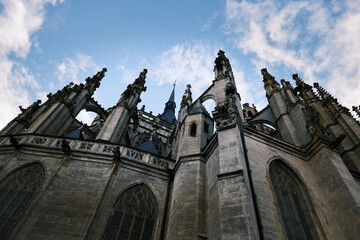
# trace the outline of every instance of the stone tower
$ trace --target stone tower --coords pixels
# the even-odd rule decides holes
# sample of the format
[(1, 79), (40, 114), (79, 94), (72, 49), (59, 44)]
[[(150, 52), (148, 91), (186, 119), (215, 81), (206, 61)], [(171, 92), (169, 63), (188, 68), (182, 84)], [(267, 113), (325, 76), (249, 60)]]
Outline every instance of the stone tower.
[[(283, 79), (279, 82), (264, 68), (261, 72), (269, 105), (259, 111), (254, 104), (241, 103), (231, 65), (224, 51), (220, 50), (214, 62), (214, 78), (211, 85), (197, 99), (193, 99), (190, 83), (185, 91), (176, 117), (175, 83), (163, 112), (157, 115), (138, 106), (142, 92), (146, 90), (146, 68), (124, 91), (116, 105), (104, 110), (92, 97), (104, 76), (105, 68), (81, 85), (70, 84), (54, 94), (49, 94), (45, 104), (38, 101), (25, 109), (20, 106), (21, 113), (0, 131), (0, 239), (243, 239), (356, 239), (360, 231), (360, 123), (336, 99), (317, 83), (311, 86), (294, 73), (295, 87)], [(76, 116), (84, 109), (98, 114), (89, 126), (77, 120)], [(215, 108), (208, 112), (203, 104), (207, 101), (214, 101)], [(353, 107), (359, 116), (359, 107)]]

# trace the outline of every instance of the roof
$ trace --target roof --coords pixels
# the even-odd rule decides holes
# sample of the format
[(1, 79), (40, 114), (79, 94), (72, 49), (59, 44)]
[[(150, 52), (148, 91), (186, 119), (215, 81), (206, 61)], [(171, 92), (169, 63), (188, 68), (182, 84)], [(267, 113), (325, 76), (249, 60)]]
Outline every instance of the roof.
[(135, 147), (136, 148), (143, 151), (151, 153), (158, 155), (160, 155), (156, 149), (154, 144), (152, 140), (150, 138), (149, 140)]
[(71, 132), (65, 135), (65, 137), (77, 139), (84, 139), (84, 137), (81, 129), (83, 127), (78, 128)]

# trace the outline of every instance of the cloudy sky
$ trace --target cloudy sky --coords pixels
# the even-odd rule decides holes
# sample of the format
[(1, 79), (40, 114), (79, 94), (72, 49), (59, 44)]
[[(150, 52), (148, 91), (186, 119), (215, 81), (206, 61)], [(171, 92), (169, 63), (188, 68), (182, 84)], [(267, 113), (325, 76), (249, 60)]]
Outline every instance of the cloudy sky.
[[(161, 113), (172, 89), (172, 84), (177, 80), (176, 95), (178, 106), (186, 84), (191, 83), (194, 98), (198, 97), (211, 83), (214, 77), (213, 71), (213, 62), (219, 49), (223, 49), (231, 62), (242, 102), (254, 103), (259, 110), (267, 105), (260, 69), (265, 67), (278, 81), (282, 79), (291, 80), (292, 73), (298, 73), (301, 78), (308, 83), (319, 82), (344, 105), (349, 107), (360, 104), (360, 0), (314, 1), (289, 1), (269, 0), (263, 1), (217, 0), (150, 1), (146, 0), (122, 1), (28, 0), (0, 0), (0, 129), (20, 112), (18, 105), (26, 107), (39, 98), (44, 102), (49, 92), (55, 92), (70, 82), (81, 83), (87, 76), (91, 76), (105, 66), (109, 70), (95, 94), (95, 98), (105, 109), (116, 103), (127, 84), (133, 81), (144, 68), (148, 68), (147, 83), (148, 90), (141, 97), (146, 110), (156, 114)], [(86, 120), (90, 115), (82, 114), (79, 118)]]

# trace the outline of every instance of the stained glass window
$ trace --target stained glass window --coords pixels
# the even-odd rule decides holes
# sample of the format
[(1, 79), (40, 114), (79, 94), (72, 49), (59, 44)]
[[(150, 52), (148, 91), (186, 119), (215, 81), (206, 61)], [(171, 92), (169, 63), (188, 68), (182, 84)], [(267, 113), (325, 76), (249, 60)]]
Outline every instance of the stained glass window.
[(129, 189), (120, 195), (115, 205), (113, 213), (109, 220), (108, 225), (104, 234), (104, 239), (109, 240), (117, 239), (126, 240), (135, 240), (139, 239), (144, 240), (150, 240), (152, 237), (156, 215), (156, 206), (157, 206), (155, 197), (152, 193), (149, 188), (144, 185), (138, 185)]
[(279, 162), (275, 162), (270, 165), (270, 175), (278, 206), (287, 239), (319, 239), (313, 220), (310, 214), (311, 208), (309, 201), (307, 201), (309, 198), (305, 188), (301, 181), (290, 169)]
[(30, 204), (32, 199), (40, 189), (43, 184), (45, 177), (44, 170), (42, 166), (38, 163), (33, 163), (35, 164), (28, 165), (17, 170), (16, 170), (0, 182), (0, 239), (5, 239), (9, 235), (16, 224), (27, 208)]

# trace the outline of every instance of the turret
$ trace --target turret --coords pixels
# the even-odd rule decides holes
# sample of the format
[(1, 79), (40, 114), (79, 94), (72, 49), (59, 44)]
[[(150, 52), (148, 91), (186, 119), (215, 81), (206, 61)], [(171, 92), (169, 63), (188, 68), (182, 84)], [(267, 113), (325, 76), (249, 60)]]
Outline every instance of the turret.
[(196, 154), (200, 154), (202, 150), (208, 142), (211, 137), (213, 133), (213, 122), (212, 118), (205, 108), (198, 99), (192, 104), (186, 112), (186, 114), (180, 126), (179, 133), (179, 137), (178, 141), (179, 147), (178, 146), (179, 151), (177, 155), (178, 157), (187, 155)]
[(122, 94), (116, 106), (110, 115), (107, 119), (99, 133), (96, 139), (107, 141), (114, 143), (119, 143), (126, 130), (128, 126), (129, 120), (132, 115), (137, 113), (136, 107), (139, 101), (140, 103), (140, 96), (141, 92), (146, 91), (146, 87), (144, 86), (146, 77), (147, 69), (144, 69), (140, 74), (138, 78), (133, 83), (128, 85), (126, 90)]
[(218, 130), (230, 128), (234, 127), (237, 124), (239, 127), (244, 121), (240, 100), (241, 100), (240, 96), (237, 92), (235, 80), (229, 60), (226, 57), (224, 51), (220, 50), (218, 53), (218, 57), (215, 60), (214, 73), (215, 71), (215, 79), (213, 82), (214, 85), (212, 90), (214, 94), (216, 104), (215, 109), (212, 113)]
[[(296, 91), (291, 91), (292, 89), (291, 84), (283, 80), (281, 81), (284, 86), (281, 90), (280, 85), (270, 73), (269, 74), (266, 68), (265, 68), (261, 70), (263, 77), (264, 86), (270, 107), (271, 107), (275, 120), (282, 136), (284, 140), (293, 144), (300, 147), (305, 146), (312, 140), (312, 137), (308, 130), (306, 121), (301, 121), (301, 116), (304, 117), (303, 106), (296, 95)], [(302, 81), (297, 77), (299, 85)]]

